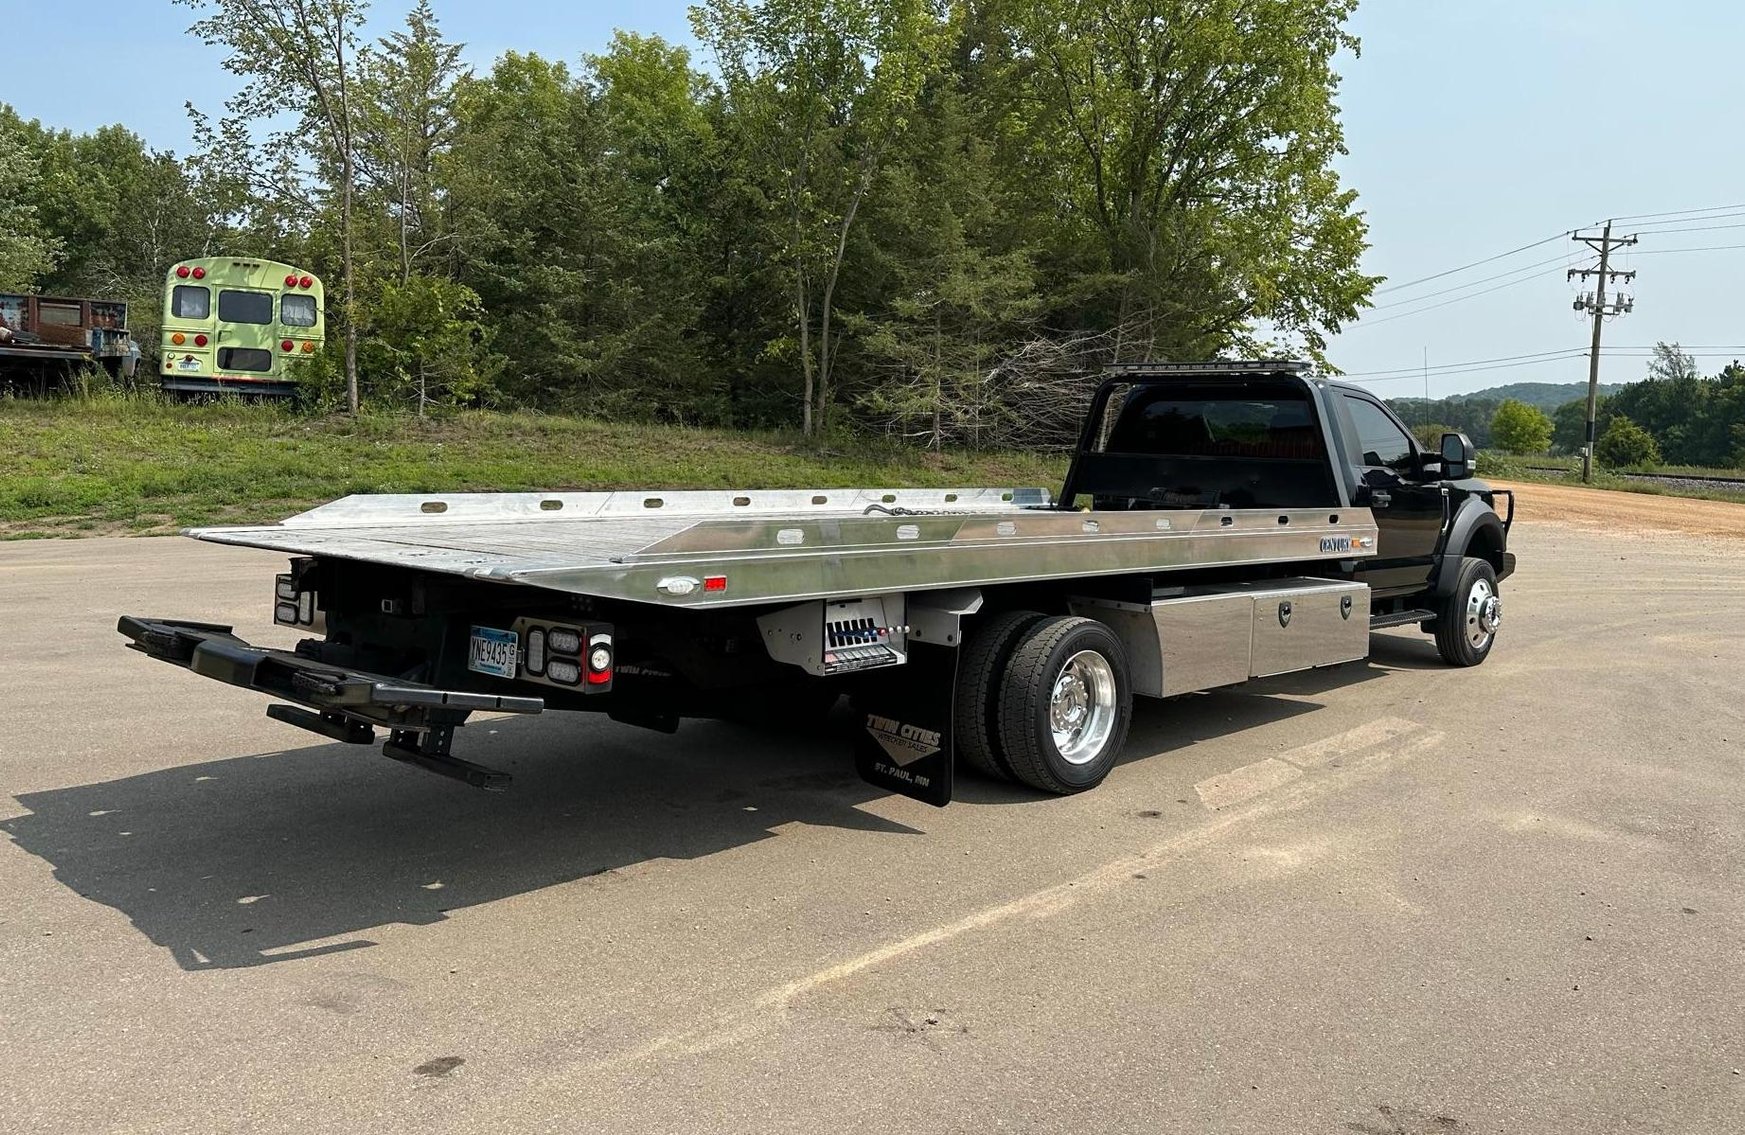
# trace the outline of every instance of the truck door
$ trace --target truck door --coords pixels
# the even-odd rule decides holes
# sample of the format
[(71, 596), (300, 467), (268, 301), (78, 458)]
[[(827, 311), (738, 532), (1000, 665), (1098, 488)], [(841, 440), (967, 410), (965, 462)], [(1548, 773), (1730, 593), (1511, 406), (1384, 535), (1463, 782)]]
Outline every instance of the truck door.
[(1409, 433), (1380, 403), (1360, 394), (1342, 392), (1340, 399), (1354, 429), (1346, 433), (1356, 438), (1354, 460), (1359, 480), (1356, 504), (1371, 508), (1379, 529), (1377, 556), (1360, 564), (1358, 578), (1379, 592), (1420, 591), (1430, 577), (1444, 519), (1444, 501), (1440, 484), (1423, 480), (1421, 458)]

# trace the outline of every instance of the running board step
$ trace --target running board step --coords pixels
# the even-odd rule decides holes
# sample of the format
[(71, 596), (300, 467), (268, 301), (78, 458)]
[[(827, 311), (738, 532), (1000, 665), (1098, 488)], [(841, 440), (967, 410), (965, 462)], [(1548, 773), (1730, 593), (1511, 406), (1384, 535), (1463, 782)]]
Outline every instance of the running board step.
[(1370, 630), (1376, 630), (1419, 623), (1436, 619), (1436, 612), (1419, 609), (1372, 615), (1370, 621)]

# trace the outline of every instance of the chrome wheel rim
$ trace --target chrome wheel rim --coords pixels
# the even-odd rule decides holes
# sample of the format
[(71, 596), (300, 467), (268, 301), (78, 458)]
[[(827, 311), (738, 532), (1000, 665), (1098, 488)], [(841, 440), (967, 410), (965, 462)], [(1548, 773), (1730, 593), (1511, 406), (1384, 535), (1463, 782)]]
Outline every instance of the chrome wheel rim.
[(1480, 579), (1475, 581), (1469, 592), (1465, 613), (1465, 632), (1470, 645), (1476, 650), (1483, 650), (1491, 641), (1500, 625), (1502, 614), (1500, 598), (1488, 580)]
[(1072, 655), (1062, 667), (1053, 686), (1049, 709), (1049, 722), (1054, 744), (1062, 759), (1073, 765), (1084, 765), (1095, 759), (1107, 744), (1116, 722), (1116, 683), (1112, 666), (1103, 655), (1093, 650), (1085, 650)]

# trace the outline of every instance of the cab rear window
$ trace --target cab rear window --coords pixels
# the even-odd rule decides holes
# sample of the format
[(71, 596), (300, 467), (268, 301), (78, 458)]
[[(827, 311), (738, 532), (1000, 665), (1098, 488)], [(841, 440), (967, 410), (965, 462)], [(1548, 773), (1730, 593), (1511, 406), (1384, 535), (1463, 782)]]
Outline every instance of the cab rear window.
[(207, 287), (193, 285), (177, 285), (173, 288), (171, 300), (171, 317), (182, 319), (203, 320), (210, 317), (210, 293)]
[(218, 299), (218, 317), (220, 321), (234, 323), (267, 324), (273, 321), (273, 297), (270, 293), (227, 289), (220, 291)]

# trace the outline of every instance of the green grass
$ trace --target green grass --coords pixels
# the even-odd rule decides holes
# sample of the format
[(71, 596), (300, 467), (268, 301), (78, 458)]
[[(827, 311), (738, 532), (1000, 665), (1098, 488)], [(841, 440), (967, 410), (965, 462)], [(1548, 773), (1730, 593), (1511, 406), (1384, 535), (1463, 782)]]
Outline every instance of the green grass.
[(1057, 485), (1065, 463), (1056, 455), (950, 452), (932, 454), (861, 439), (811, 446), (795, 437), (616, 423), (522, 413), (469, 412), (439, 420), (377, 414), (309, 419), (263, 405), (175, 406), (148, 400), (114, 398), (44, 401), (0, 399), (0, 539), (113, 533), (162, 533), (186, 525), (268, 522), (350, 493), (651, 488)]
[[(1688, 466), (1657, 466), (1617, 470), (1594, 468), (1590, 487), (1643, 494), (1687, 497), (1733, 503), (1745, 503), (1745, 491), (1695, 489), (1661, 482), (1634, 480), (1620, 474), (1637, 472), (1696, 477), (1745, 477), (1745, 470)], [(1478, 477), (1541, 483), (1580, 485), (1580, 458), (1576, 456), (1525, 456), (1484, 452), (1480, 457), (1477, 473)]]

